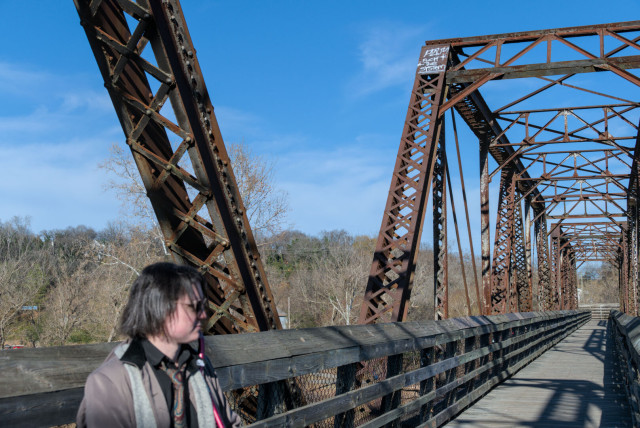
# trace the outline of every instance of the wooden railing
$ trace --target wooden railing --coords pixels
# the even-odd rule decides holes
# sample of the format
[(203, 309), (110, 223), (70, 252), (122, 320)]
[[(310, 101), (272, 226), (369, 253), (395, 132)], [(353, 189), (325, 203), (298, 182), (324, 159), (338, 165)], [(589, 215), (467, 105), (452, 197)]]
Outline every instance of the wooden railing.
[[(587, 321), (591, 313), (583, 311), (558, 311), (542, 313), (523, 313), (484, 317), (468, 317), (437, 321), (412, 322), (273, 331), (249, 334), (207, 337), (207, 353), (216, 368), (221, 385), (250, 427), (355, 426), (378, 427), (388, 424), (412, 426), (441, 425)], [(98, 365), (115, 344), (90, 345), (8, 351), (0, 352), (0, 420), (2, 425), (52, 426), (73, 421), (86, 377)]]
[(592, 319), (597, 320), (605, 320), (609, 319), (610, 312), (613, 310), (620, 310), (620, 303), (601, 303), (599, 304), (580, 304), (579, 307), (580, 310), (586, 310), (590, 311), (592, 315)]
[(631, 411), (633, 420), (633, 426), (640, 426), (640, 380), (639, 376), (640, 364), (640, 318), (628, 315), (616, 310), (612, 310), (610, 314), (610, 322), (609, 327), (611, 328), (616, 345), (615, 347), (616, 355), (621, 366), (624, 380), (624, 385)]

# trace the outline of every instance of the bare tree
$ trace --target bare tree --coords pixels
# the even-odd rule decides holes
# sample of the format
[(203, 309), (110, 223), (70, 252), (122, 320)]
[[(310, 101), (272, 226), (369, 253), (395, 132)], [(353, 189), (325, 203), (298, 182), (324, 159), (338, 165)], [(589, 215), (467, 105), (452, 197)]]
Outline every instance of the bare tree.
[(86, 326), (91, 319), (95, 306), (101, 304), (95, 297), (95, 284), (91, 280), (91, 263), (87, 260), (83, 260), (73, 266), (64, 260), (58, 260), (57, 267), (53, 272), (53, 280), (55, 284), (48, 292), (46, 302), (46, 309), (44, 313), (46, 320), (42, 341), (49, 345), (65, 345), (69, 340), (74, 332)]
[(42, 241), (32, 234), (29, 228), (28, 220), (15, 217), (10, 221), (6, 223), (0, 223), (0, 350), (4, 347), (7, 338), (12, 332), (24, 307), (34, 305), (36, 298), (46, 284), (43, 272), (44, 253)]
[(283, 191), (276, 188), (274, 184), (274, 163), (262, 156), (254, 155), (248, 147), (242, 144), (232, 143), (229, 148), (229, 154), (237, 184), (253, 231), (257, 236), (269, 237), (281, 232), (284, 226), (289, 208), (287, 194)]
[[(289, 208), (287, 194), (274, 185), (274, 164), (264, 157), (255, 155), (243, 144), (230, 144), (229, 153), (233, 170), (245, 208), (248, 217), (254, 233), (259, 237), (270, 237), (282, 231)], [(123, 210), (126, 218), (132, 224), (149, 228), (153, 231), (153, 236), (163, 243), (164, 241), (153, 210), (147, 197), (145, 189), (132, 156), (119, 145), (115, 144), (110, 148), (110, 157), (98, 166), (110, 173), (113, 177), (106, 185), (106, 189), (115, 191), (122, 203)], [(180, 165), (188, 170), (192, 170), (191, 166), (186, 164)]]
[(164, 238), (149, 200), (136, 165), (130, 153), (117, 144), (113, 144), (110, 148), (110, 155), (106, 160), (99, 164), (99, 167), (107, 171), (113, 177), (105, 184), (105, 189), (114, 191), (120, 200), (123, 214), (123, 219), (133, 227), (140, 229), (147, 229), (163, 250), (167, 254), (164, 244)]
[(103, 239), (93, 241), (90, 250), (93, 258), (98, 264), (93, 275), (93, 281), (101, 284), (96, 289), (96, 299), (101, 302), (94, 315), (101, 330), (99, 337), (110, 342), (116, 337), (119, 318), (126, 301), (130, 286), (143, 268), (152, 263), (166, 260), (166, 257), (156, 242), (145, 229), (131, 228), (124, 225), (111, 224), (103, 234)]
[(310, 261), (298, 269), (291, 277), (291, 288), (296, 290), (292, 297), (294, 304), (293, 310), (294, 326), (297, 319), (303, 326), (314, 325), (349, 325), (356, 321), (359, 314), (358, 310), (362, 300), (363, 291), (370, 265), (374, 242), (370, 237), (360, 237), (354, 238), (344, 231), (322, 232), (320, 239), (321, 247), (314, 251)]

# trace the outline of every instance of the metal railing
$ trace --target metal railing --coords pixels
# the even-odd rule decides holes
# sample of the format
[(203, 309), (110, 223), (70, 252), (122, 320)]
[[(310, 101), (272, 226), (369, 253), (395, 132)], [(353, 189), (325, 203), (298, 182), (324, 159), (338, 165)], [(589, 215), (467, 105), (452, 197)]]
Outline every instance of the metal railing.
[[(558, 311), (554, 312), (522, 313), (483, 317), (468, 317), (436, 321), (395, 323), (274, 331), (237, 335), (213, 336), (206, 339), (207, 353), (216, 369), (222, 387), (247, 424), (252, 427), (299, 427), (312, 425), (316, 427), (385, 426), (440, 426), (591, 318), (587, 311)], [(0, 422), (10, 425), (49, 426), (71, 422), (78, 406), (86, 376), (99, 365), (113, 344), (100, 344), (44, 349), (27, 349), (3, 352), (0, 362)]]

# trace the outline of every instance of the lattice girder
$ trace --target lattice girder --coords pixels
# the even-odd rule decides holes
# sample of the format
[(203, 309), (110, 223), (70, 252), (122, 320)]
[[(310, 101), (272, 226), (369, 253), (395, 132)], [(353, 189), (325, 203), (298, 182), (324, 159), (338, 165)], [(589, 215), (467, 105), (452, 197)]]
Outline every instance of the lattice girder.
[[(194, 266), (202, 271), (209, 286), (204, 292), (210, 301), (208, 331), (215, 334), (266, 330), (280, 327), (279, 319), (231, 167), (180, 6), (178, 1), (142, 0), (136, 3), (128, 0), (110, 0), (98, 1), (76, 0), (76, 7), (119, 119), (165, 239), (165, 245), (175, 259)], [(132, 33), (128, 23), (135, 26)]]
[[(446, 96), (444, 76), (449, 56), (447, 45), (431, 49), (422, 49), (420, 56), (421, 65), (417, 71), (388, 196), (368, 282), (358, 322), (364, 324), (386, 321), (402, 321), (406, 318), (425, 209), (434, 171), (438, 142), (443, 128), (439, 110)], [(427, 61), (432, 61), (435, 67), (431, 69)]]

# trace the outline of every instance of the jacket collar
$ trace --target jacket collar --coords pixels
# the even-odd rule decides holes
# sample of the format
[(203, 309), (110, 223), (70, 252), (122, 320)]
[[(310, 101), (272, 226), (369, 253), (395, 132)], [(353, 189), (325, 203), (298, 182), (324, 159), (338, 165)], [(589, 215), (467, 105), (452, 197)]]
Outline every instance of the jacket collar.
[[(131, 341), (128, 348), (120, 359), (121, 361), (135, 365), (138, 369), (142, 370), (144, 364), (148, 361), (143, 344), (140, 339), (133, 338)], [(178, 359), (182, 363), (187, 362), (187, 371), (191, 374), (200, 369), (196, 363), (196, 358), (194, 358), (195, 352), (189, 345), (182, 345)]]
[(136, 366), (141, 370), (146, 362), (146, 358), (145, 353), (140, 340), (136, 339), (132, 339), (127, 349), (120, 359), (123, 362), (132, 364)]

